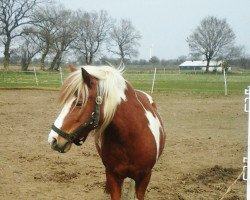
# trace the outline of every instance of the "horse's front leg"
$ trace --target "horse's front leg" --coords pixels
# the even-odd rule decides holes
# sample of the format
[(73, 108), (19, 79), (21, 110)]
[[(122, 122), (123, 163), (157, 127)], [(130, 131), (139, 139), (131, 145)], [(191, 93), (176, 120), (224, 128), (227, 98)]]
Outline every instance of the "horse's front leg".
[(113, 173), (112, 173), (107, 170), (106, 171), (106, 189), (107, 193), (111, 194), (110, 195), (112, 200), (120, 200), (121, 197), (122, 185), (124, 178), (122, 178), (118, 176)]

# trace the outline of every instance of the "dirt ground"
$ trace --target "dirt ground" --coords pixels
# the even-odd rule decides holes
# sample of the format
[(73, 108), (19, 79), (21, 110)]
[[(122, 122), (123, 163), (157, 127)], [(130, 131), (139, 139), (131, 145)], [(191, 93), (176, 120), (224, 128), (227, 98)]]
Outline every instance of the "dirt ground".
[[(146, 195), (146, 200), (211, 200), (220, 199), (229, 187), (242, 171), (242, 159), (246, 152), (247, 114), (243, 112), (244, 96), (212, 97), (178, 94), (155, 94), (154, 98), (157, 103), (159, 111), (162, 116), (167, 134), (166, 147), (162, 156), (156, 165)], [(52, 124), (60, 111), (58, 100), (59, 91), (19, 90), (0, 90), (0, 199), (7, 199), (30, 200), (39, 199), (104, 200), (110, 198), (103, 192), (105, 176), (104, 168), (94, 146), (93, 137), (89, 137), (83, 146), (79, 147), (74, 146), (67, 154), (61, 154), (51, 150), (47, 142), (47, 138)], [(245, 199), (245, 183), (240, 179), (233, 187), (231, 192), (224, 199), (233, 200)]]

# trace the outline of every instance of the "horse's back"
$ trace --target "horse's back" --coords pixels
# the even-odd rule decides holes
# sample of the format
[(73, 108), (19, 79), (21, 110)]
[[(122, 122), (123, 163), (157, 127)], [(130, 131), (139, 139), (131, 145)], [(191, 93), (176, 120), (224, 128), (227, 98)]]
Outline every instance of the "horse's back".
[(144, 107), (146, 105), (153, 108), (155, 111), (157, 110), (156, 105), (152, 97), (153, 96), (151, 96), (147, 93), (143, 91), (139, 90), (136, 90), (136, 94), (138, 98), (141, 102), (143, 102)]

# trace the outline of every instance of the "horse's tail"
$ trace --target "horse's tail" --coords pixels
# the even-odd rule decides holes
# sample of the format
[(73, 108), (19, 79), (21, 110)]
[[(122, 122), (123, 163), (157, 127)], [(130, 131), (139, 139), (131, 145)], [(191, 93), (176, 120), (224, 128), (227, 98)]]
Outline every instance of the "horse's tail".
[(123, 185), (122, 194), (122, 198), (120, 199), (125, 200), (136, 200), (135, 193), (135, 181), (133, 179), (129, 178), (130, 179), (126, 179), (129, 181), (125, 181), (128, 183)]
[(130, 180), (128, 192), (127, 198), (128, 197), (127, 199), (130, 200), (135, 200), (136, 199), (135, 196), (135, 181), (134, 180), (130, 178), (129, 182)]

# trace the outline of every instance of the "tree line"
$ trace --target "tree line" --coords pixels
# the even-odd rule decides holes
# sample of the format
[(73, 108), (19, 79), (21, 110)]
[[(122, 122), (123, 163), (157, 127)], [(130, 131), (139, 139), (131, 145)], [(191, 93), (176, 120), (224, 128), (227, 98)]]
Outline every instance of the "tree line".
[[(199, 26), (187, 37), (186, 41), (190, 49), (190, 56), (181, 56), (177, 59), (165, 60), (160, 60), (158, 57), (154, 56), (148, 60), (130, 60), (138, 55), (139, 42), (142, 36), (139, 31), (135, 28), (130, 20), (125, 19), (117, 20), (113, 18), (105, 10), (88, 12), (83, 10), (72, 11), (55, 2), (52, 3), (48, 0), (0, 0), (0, 49), (3, 49), (3, 59), (0, 58), (4, 66), (7, 71), (11, 61), (20, 63), (23, 71), (27, 70), (31, 62), (36, 61), (42, 70), (58, 70), (60, 65), (67, 54), (77, 60), (77, 64), (85, 64), (89, 65), (94, 62), (101, 63), (108, 61), (113, 61), (110, 63), (125, 62), (127, 64), (150, 65), (150, 64), (167, 66), (168, 65), (180, 65), (181, 61), (190, 60), (207, 60), (207, 71), (211, 60), (226, 60), (230, 63), (235, 64), (244, 68), (249, 68), (250, 58), (244, 51), (244, 46), (235, 46), (235, 40), (236, 36), (230, 26), (225, 19), (219, 19), (213, 16), (209, 16), (202, 19)], [(110, 57), (115, 56), (119, 58), (118, 60)]]
[[(41, 69), (58, 70), (64, 55), (69, 52), (81, 62), (88, 65), (92, 64), (94, 60), (97, 56), (101, 56), (104, 50), (114, 55), (118, 55), (122, 61), (127, 58), (137, 56), (138, 52), (139, 41), (141, 38), (141, 34), (135, 28), (130, 20), (122, 19), (119, 21), (113, 19), (105, 10), (89, 12), (81, 10), (75, 11), (65, 8), (61, 5), (44, 0), (0, 0), (0, 41), (4, 50), (4, 54), (3, 61), (4, 69), (8, 70), (10, 63), (11, 57), (15, 58), (20, 60), (22, 70), (27, 70), (33, 58), (39, 57)], [(50, 60), (50, 64), (46, 69), (46, 60)]]

